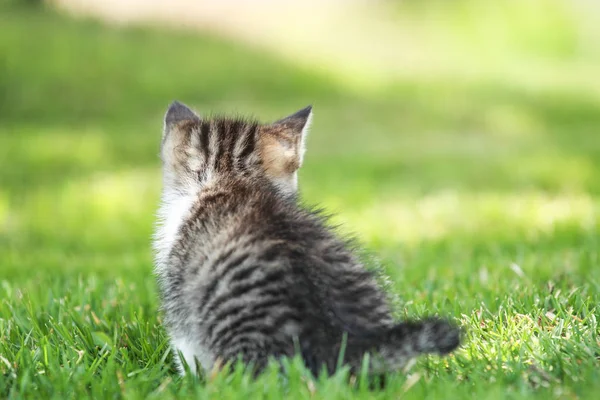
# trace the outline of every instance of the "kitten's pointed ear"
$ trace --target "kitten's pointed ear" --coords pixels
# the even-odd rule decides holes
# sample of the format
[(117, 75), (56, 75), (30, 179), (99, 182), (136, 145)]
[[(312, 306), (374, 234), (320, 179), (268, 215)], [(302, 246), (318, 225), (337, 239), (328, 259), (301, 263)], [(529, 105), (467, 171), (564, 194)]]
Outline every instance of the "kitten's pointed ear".
[(189, 108), (183, 104), (177, 101), (172, 102), (167, 111), (164, 118), (164, 124), (166, 129), (167, 129), (181, 122), (190, 120), (195, 121), (200, 121), (200, 117)]
[(273, 125), (277, 126), (281, 126), (285, 128), (289, 132), (293, 134), (301, 135), (302, 137), (306, 136), (309, 128), (312, 121), (312, 105), (309, 105), (293, 114), (286, 117), (275, 122)]
[(297, 189), (297, 170), (301, 167), (305, 150), (304, 144), (306, 135), (312, 119), (312, 105), (305, 108), (289, 116), (261, 128), (261, 132), (259, 144), (260, 148), (260, 153), (267, 176), (283, 191), (289, 193), (294, 193)]

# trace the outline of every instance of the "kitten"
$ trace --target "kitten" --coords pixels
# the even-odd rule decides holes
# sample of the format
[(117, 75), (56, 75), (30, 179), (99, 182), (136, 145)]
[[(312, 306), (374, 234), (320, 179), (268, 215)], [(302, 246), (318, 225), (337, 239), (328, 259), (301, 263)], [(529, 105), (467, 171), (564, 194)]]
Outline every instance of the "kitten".
[(447, 354), (459, 345), (459, 329), (447, 321), (434, 319), (398, 323), (393, 321), (385, 296), (370, 273), (360, 264), (347, 243), (334, 235), (322, 214), (299, 206), (297, 199), (297, 172), (303, 161), (305, 139), (312, 115), (311, 106), (270, 125), (237, 118), (201, 118), (181, 103), (174, 102), (166, 112), (161, 147), (163, 170), (163, 191), (157, 231), (155, 235), (156, 267), (166, 325), (174, 350), (182, 355), (194, 374), (198, 365), (209, 372), (216, 363), (234, 362), (240, 359), (260, 372), (269, 360), (300, 354), (310, 370), (317, 375), (324, 366), (330, 373), (335, 370), (342, 347), (345, 361), (354, 372), (361, 367), (365, 353), (371, 354), (370, 369), (375, 372), (398, 370), (413, 357), (427, 353)]

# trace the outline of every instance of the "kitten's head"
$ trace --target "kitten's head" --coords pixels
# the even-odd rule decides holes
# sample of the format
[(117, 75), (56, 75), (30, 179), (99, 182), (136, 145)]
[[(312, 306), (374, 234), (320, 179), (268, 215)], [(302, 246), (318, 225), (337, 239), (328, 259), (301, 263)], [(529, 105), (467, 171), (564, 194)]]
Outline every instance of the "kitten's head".
[(304, 151), (304, 142), (312, 116), (311, 106), (307, 107), (287, 117), (270, 124), (263, 124), (253, 121), (236, 118), (202, 118), (180, 102), (173, 102), (165, 115), (161, 149), (165, 187), (182, 192), (197, 189), (226, 177), (236, 176), (255, 177), (267, 177), (281, 193), (289, 194), (297, 191), (297, 171), (302, 163)]

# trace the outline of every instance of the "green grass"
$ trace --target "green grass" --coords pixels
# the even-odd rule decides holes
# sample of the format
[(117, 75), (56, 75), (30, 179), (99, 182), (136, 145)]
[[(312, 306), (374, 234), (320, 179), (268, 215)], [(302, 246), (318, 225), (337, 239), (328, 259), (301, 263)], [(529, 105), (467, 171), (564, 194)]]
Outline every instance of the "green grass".
[[(600, 93), (595, 86), (554, 85), (551, 80), (534, 88), (507, 83), (494, 73), (474, 80), (447, 77), (399, 80), (361, 92), (326, 71), (296, 67), (271, 55), (210, 36), (145, 28), (111, 28), (92, 21), (78, 21), (36, 8), (3, 5), (0, 14), (0, 398), (171, 398), (193, 395), (221, 398), (477, 398), (594, 398), (600, 388), (599, 356), (600, 282), (600, 219)], [(450, 358), (421, 358), (407, 373), (390, 376), (385, 390), (371, 393), (361, 377), (349, 383), (344, 371), (333, 377), (311, 380), (295, 360), (286, 365), (287, 375), (273, 369), (254, 382), (243, 371), (204, 379), (176, 375), (158, 310), (149, 241), (160, 188), (158, 148), (162, 116), (169, 102), (176, 98), (201, 110), (252, 113), (266, 120), (278, 118), (312, 102), (316, 114), (300, 183), (305, 200), (336, 212), (346, 231), (355, 232), (387, 272), (399, 317), (438, 313), (456, 318), (467, 330), (466, 344)], [(599, 70), (595, 53), (567, 53), (545, 59), (557, 76)], [(511, 62), (517, 64), (520, 56), (510, 52)]]

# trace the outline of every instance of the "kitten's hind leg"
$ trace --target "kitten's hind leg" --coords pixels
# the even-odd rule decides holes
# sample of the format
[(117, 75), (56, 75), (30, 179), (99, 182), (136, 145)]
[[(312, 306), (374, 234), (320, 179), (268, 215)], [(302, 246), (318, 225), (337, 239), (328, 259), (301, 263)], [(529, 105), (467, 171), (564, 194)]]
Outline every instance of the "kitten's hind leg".
[(229, 342), (222, 352), (219, 358), (223, 360), (223, 364), (228, 364), (232, 370), (240, 360), (246, 367), (251, 369), (254, 376), (258, 376), (266, 367), (269, 361), (269, 357), (274, 356), (271, 346), (268, 346), (263, 342), (244, 337), (240, 337)]

